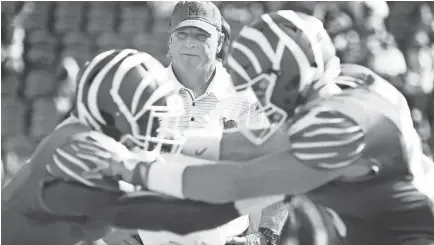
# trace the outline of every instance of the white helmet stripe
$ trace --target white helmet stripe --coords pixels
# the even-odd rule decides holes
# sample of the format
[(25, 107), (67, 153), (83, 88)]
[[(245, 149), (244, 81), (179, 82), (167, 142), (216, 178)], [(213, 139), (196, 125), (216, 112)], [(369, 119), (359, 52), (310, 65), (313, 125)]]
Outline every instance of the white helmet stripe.
[[(251, 80), (251, 79), (242, 66), (231, 56), (229, 56), (228, 59), (228, 66), (244, 79), (245, 81), (250, 82)], [(246, 83), (246, 86), (250, 84), (248, 83)]]
[(238, 42), (234, 42), (232, 46), (233, 49), (237, 49), (244, 54), (253, 66), (254, 68), (256, 73), (258, 74), (262, 73), (262, 68), (259, 62), (257, 57), (255, 55), (251, 50), (251, 49)]
[(88, 105), (90, 113), (102, 124), (106, 124), (106, 123), (101, 114), (99, 109), (98, 108), (98, 96), (99, 88), (101, 85), (105, 77), (116, 64), (128, 55), (138, 51), (127, 49), (122, 51), (116, 56), (105, 66), (103, 68), (98, 74), (95, 78), (93, 82), (90, 87), (88, 97), (87, 96), (88, 101)]
[(100, 62), (115, 52), (115, 50), (111, 50), (100, 54), (95, 57), (85, 69), (79, 81), (78, 80), (77, 101), (77, 115), (82, 122), (88, 122), (92, 127), (96, 129), (100, 129), (99, 125), (93, 118), (89, 113), (89, 112), (84, 105), (82, 99), (83, 101), (83, 92), (84, 86), (86, 83), (89, 75)]
[[(151, 74), (157, 72), (161, 72), (159, 71), (153, 70), (151, 71), (145, 71), (144, 77), (135, 91), (133, 97), (131, 107), (131, 111), (133, 115), (136, 113), (138, 105), (140, 98), (143, 93), (143, 92), (155, 79), (155, 77)], [(147, 64), (148, 61), (153, 63), (154, 59), (151, 55), (150, 55), (146, 53), (141, 53), (141, 57), (143, 57), (141, 64)], [(160, 64), (151, 64), (152, 69), (157, 69), (155, 68), (160, 67)], [(147, 69), (149, 68), (145, 68), (143, 69)]]
[[(282, 30), (278, 26), (271, 18), (269, 15), (262, 15), (262, 19), (267, 23), (270, 28), (279, 38), (280, 42), (284, 42), (285, 46), (289, 48), (294, 57), (297, 62), (300, 73), (300, 84), (299, 91), (303, 91), (311, 81), (309, 81), (311, 78), (310, 74), (312, 73), (311, 68), (310, 62), (309, 62), (308, 58), (299, 45)], [(279, 59), (279, 64), (281, 62)]]
[(308, 24), (298, 15), (298, 14), (293, 11), (289, 10), (282, 10), (277, 12), (277, 14), (278, 14), (289, 21), (295, 24), (298, 28), (302, 30), (303, 32), (308, 38), (312, 48), (314, 57), (317, 66), (317, 70), (318, 68), (320, 73), (324, 71), (324, 60), (322, 56), (322, 53), (320, 49), (319, 43), (313, 35), (312, 31), (309, 31), (309, 28), (313, 28), (306, 25)]
[(119, 93), (120, 86), (124, 80), (125, 75), (133, 68), (138, 65), (139, 65), (149, 58), (149, 55), (145, 53), (139, 53), (134, 50), (136, 54), (133, 55), (124, 60), (118, 68), (115, 73), (113, 79), (112, 87), (110, 91), (110, 95), (111, 95), (118, 108), (123, 115), (129, 122), (132, 128), (132, 131), (135, 135), (139, 129), (137, 124), (135, 121), (134, 117), (128, 107), (122, 99)]
[(133, 115), (136, 113), (138, 105), (139, 105), (140, 98), (143, 93), (144, 90), (154, 81), (155, 81), (155, 77), (151, 74), (148, 71), (145, 77), (140, 83), (137, 89), (135, 90), (132, 101), (131, 110)]
[(143, 108), (134, 116), (136, 120), (142, 116), (146, 110), (148, 110), (159, 100), (170, 93), (171, 92), (173, 92), (175, 88), (173, 84), (169, 82), (164, 82), (166, 83), (161, 84), (148, 99), (145, 104)]
[(131, 69), (141, 64), (146, 61), (149, 57), (149, 55), (145, 53), (137, 53), (125, 59), (116, 71), (115, 75), (114, 75), (112, 87), (112, 91), (118, 93), (118, 92), (125, 76)]
[(270, 44), (267, 38), (263, 33), (256, 29), (246, 26), (241, 30), (240, 35), (241, 36), (252, 41), (257, 44), (269, 59), (271, 61), (274, 63), (276, 58), (276, 54)]

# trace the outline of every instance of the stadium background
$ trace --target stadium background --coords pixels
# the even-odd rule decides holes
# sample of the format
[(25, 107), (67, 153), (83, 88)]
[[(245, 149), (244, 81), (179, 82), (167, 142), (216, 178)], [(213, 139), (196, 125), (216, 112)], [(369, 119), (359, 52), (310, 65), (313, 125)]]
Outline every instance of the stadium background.
[[(169, 17), (175, 2), (1, 2), (1, 33), (2, 49), (1, 82), (2, 108), (1, 126), (2, 159), (7, 174), (14, 174), (33, 151), (38, 142), (45, 136), (65, 117), (71, 106), (74, 92), (74, 78), (78, 67), (95, 54), (113, 48), (134, 48), (148, 52), (167, 66), (168, 62), (166, 57), (168, 38)], [(368, 3), (358, 2), (216, 2), (232, 29), (232, 38), (237, 35), (242, 26), (249, 23), (263, 13), (280, 9), (290, 9), (313, 14), (324, 21), (326, 28), (332, 36), (341, 59), (345, 62), (357, 63), (368, 66), (388, 79), (406, 95), (413, 110), (414, 121), (425, 143), (427, 154), (434, 145), (430, 124), (433, 125), (434, 109), (433, 87), (434, 79), (434, 24), (433, 20), (434, 2), (391, 2), (373, 1)]]

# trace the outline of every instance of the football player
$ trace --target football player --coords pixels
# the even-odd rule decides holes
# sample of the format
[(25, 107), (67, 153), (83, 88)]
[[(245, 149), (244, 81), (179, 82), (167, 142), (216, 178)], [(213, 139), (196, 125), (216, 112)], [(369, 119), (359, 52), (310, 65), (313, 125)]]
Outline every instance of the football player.
[[(77, 91), (75, 107), (71, 116), (57, 127), (54, 131), (41, 142), (31, 157), (18, 173), (2, 187), (2, 245), (21, 244), (43, 244), (72, 245), (82, 241), (91, 241), (99, 239), (109, 232), (112, 226), (129, 229), (149, 228), (139, 223), (145, 222), (159, 230), (159, 224), (153, 225), (151, 217), (147, 219), (135, 215), (142, 207), (138, 205), (128, 206), (140, 202), (145, 196), (156, 211), (159, 207), (152, 202), (153, 199), (171, 199), (155, 194), (139, 193), (129, 185), (118, 181), (122, 179), (135, 178), (128, 173), (115, 171), (121, 169), (130, 169), (154, 160), (162, 147), (174, 154), (181, 150), (184, 140), (177, 132), (177, 123), (183, 112), (182, 102), (169, 83), (159, 82), (158, 75), (163, 66), (150, 55), (134, 50), (126, 49), (103, 52), (92, 59), (82, 70), (77, 80)], [(208, 205), (195, 205), (194, 208), (205, 210)], [(95, 211), (103, 208), (110, 210), (101, 214)], [(174, 200), (171, 205), (178, 205), (179, 200)], [(100, 174), (103, 169), (106, 174)], [(148, 205), (146, 211), (151, 211)]]
[[(270, 140), (279, 147), (272, 153), (247, 161), (221, 161), (216, 164), (208, 164), (185, 157), (178, 159), (176, 164), (153, 164), (142, 167), (147, 174), (142, 176), (141, 186), (150, 190), (182, 198), (217, 204), (233, 204), (232, 213), (248, 213), (262, 208), (275, 201), (284, 199), (283, 193), (290, 196), (304, 193), (316, 203), (334, 210), (346, 225), (346, 243), (354, 244), (432, 244), (434, 240), (434, 218), (432, 202), (424, 191), (417, 186), (425, 171), (433, 163), (423, 154), (419, 138), (413, 126), (407, 104), (403, 96), (390, 84), (368, 69), (355, 65), (343, 65), (339, 79), (332, 79), (327, 76), (320, 46), (308, 30), (309, 26), (293, 11), (279, 11), (274, 13), (262, 15), (261, 19), (249, 26), (243, 28), (233, 47), (228, 63), (234, 83), (239, 91), (252, 94), (257, 98), (259, 111), (266, 114), (271, 126), (264, 129), (252, 129), (240, 126), (241, 134), (251, 143), (250, 152), (260, 148)], [(271, 197), (236, 201), (261, 196)]]

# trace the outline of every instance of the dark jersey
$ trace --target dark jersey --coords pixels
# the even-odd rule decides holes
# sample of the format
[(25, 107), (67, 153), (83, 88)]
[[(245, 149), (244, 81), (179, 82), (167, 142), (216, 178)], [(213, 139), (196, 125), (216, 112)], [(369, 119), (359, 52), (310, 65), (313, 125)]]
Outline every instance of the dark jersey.
[[(335, 210), (347, 225), (349, 244), (403, 244), (407, 241), (421, 238), (434, 240), (434, 216), (432, 203), (426, 194), (417, 189), (415, 183), (433, 163), (423, 155), (420, 140), (412, 124), (410, 112), (403, 96), (391, 84), (360, 66), (344, 65), (338, 82), (347, 87), (342, 94), (315, 102), (304, 109), (296, 123), (304, 122), (303, 126), (293, 137), (316, 138), (317, 145), (307, 145), (301, 150), (295, 147), (295, 156), (302, 153), (302, 162), (319, 169), (339, 168), (347, 164), (371, 166), (371, 175), (357, 179), (343, 179), (337, 180), (308, 193), (308, 197), (317, 203)], [(332, 152), (328, 150), (333, 145), (342, 145), (341, 150)], [(332, 119), (321, 123), (321, 119)], [(332, 162), (322, 160), (334, 158)], [(348, 135), (343, 139), (342, 135)]]
[(118, 144), (111, 139), (80, 124), (68, 124), (56, 130), (39, 145), (30, 159), (14, 177), (6, 183), (2, 190), (2, 244), (6, 245), (29, 244), (42, 244), (71, 245), (83, 240), (88, 241), (96, 240), (104, 236), (109, 231), (111, 226), (127, 228), (154, 230), (169, 230), (176, 233), (184, 234), (203, 229), (214, 228), (218, 225), (229, 221), (238, 216), (232, 204), (220, 205), (213, 205), (176, 199), (148, 192), (125, 191), (121, 189), (116, 176), (112, 175), (102, 175), (100, 170), (106, 168), (111, 164), (119, 164), (128, 153), (121, 150), (123, 145)]

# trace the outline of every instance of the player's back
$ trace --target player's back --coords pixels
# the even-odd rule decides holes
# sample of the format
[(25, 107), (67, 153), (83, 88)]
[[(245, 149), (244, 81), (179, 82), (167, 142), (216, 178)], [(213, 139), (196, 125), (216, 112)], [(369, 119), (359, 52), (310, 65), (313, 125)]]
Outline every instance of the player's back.
[(362, 128), (364, 140), (364, 148), (361, 155), (354, 164), (371, 166), (372, 172), (366, 177), (355, 179), (342, 179), (328, 184), (309, 193), (309, 197), (317, 203), (334, 209), (342, 218), (347, 225), (349, 235), (351, 239), (350, 244), (402, 244), (406, 241), (425, 236), (434, 239), (434, 217), (431, 200), (414, 186), (414, 180), (421, 177), (428, 164), (432, 164), (422, 153), (418, 136), (412, 125), (409, 109), (403, 96), (391, 85), (380, 78), (363, 71), (361, 75), (350, 67), (350, 71), (343, 69), (343, 74), (359, 79), (357, 85), (346, 89), (339, 95), (314, 103), (324, 108), (328, 108), (348, 117), (355, 122)]
[(77, 124), (73, 124), (62, 127), (54, 132), (49, 136), (39, 145), (30, 159), (10, 181), (6, 183), (2, 189), (2, 240), (1, 244), (7, 245), (28, 244), (43, 244), (72, 245), (82, 240), (94, 240), (104, 235), (107, 231), (108, 227), (90, 222), (84, 217), (80, 216), (68, 215), (62, 216), (53, 214), (43, 205), (44, 194), (43, 189), (46, 185), (50, 185), (56, 181), (50, 175), (47, 169), (47, 164), (53, 161), (52, 156), (57, 147), (67, 142), (70, 136), (80, 132), (89, 131), (85, 126)]

